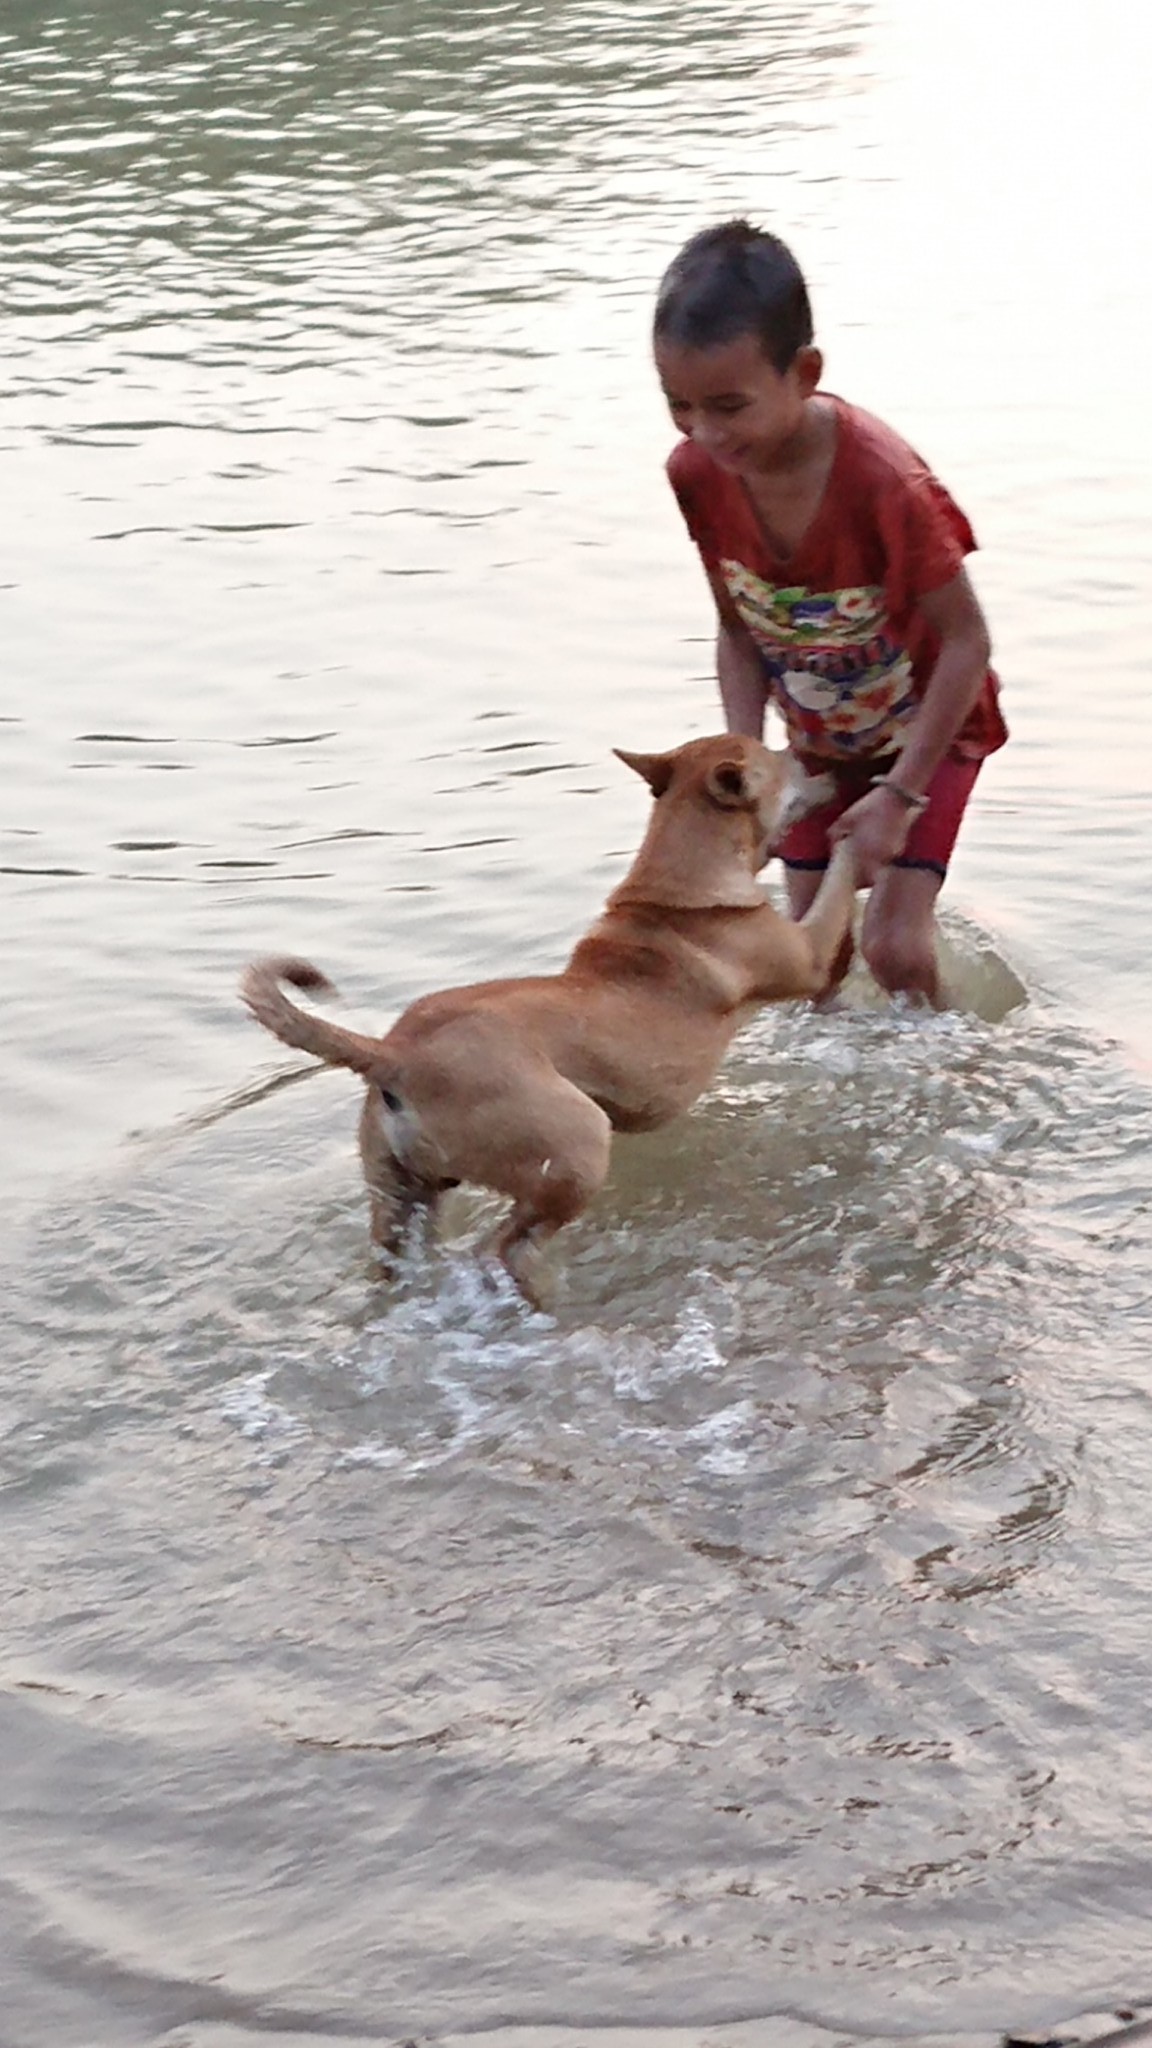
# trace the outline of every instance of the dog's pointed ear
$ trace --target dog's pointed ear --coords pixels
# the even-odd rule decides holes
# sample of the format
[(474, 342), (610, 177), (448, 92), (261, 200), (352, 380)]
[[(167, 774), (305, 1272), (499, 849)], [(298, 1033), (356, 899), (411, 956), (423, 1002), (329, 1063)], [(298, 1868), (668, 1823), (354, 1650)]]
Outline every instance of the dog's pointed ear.
[(670, 784), (674, 770), (674, 757), (670, 754), (641, 754), (615, 747), (614, 752), (619, 759), (647, 782), (654, 798), (658, 798), (664, 794)]
[(708, 769), (704, 782), (706, 794), (721, 807), (731, 809), (752, 808), (757, 800), (743, 762), (735, 757), (713, 763)]

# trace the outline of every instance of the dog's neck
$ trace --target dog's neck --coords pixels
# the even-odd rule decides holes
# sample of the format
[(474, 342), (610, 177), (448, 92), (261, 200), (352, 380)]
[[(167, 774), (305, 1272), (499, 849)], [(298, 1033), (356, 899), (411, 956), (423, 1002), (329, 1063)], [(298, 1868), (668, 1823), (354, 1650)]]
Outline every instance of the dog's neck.
[(685, 831), (682, 811), (662, 815), (659, 801), (652, 812), (644, 841), (628, 874), (608, 899), (608, 910), (648, 904), (686, 910), (758, 907), (765, 901), (754, 874), (756, 846), (752, 817), (746, 812), (710, 812), (708, 832)]

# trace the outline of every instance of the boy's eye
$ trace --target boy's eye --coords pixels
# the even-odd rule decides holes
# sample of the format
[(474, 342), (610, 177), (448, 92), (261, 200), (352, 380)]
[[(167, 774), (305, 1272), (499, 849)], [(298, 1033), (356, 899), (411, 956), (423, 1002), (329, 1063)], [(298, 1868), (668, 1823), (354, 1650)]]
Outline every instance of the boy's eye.
[[(732, 415), (746, 408), (750, 401), (742, 395), (732, 395), (709, 400), (702, 401), (699, 408), (702, 412), (724, 415)], [(684, 398), (668, 396), (667, 401), (670, 412), (674, 416), (693, 411), (692, 402)]]

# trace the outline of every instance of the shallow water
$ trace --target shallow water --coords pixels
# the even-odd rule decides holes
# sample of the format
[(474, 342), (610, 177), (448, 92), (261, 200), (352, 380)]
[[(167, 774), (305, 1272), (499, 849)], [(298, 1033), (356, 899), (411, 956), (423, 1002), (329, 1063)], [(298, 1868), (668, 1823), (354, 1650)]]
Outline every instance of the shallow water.
[(8, 1286), (5, 1533), (11, 1575), (5, 1642), (10, 1740), (8, 1970), (32, 2019), (26, 2039), (222, 2040), (349, 2032), (373, 2040), (503, 2024), (705, 2026), (792, 2010), (846, 2029), (978, 2028), (1140, 1991), (1147, 1887), (1146, 1628), (1149, 1191), (1132, 1079), (1071, 1027), (848, 1011), (820, 1021), (788, 1014), (752, 1031), (708, 1104), (663, 1138), (622, 1144), (611, 1195), (569, 1245), (554, 1313), (527, 1317), (468, 1255), (487, 1205), (460, 1197), (442, 1245), (417, 1250), (399, 1289), (372, 1288), (348, 1163), (352, 1087), (323, 1076), (140, 1153), (92, 1198), (52, 1205)]
[[(1144, 165), (1145, 21), (1111, 0), (1087, 23), (972, 5), (608, 6), (110, 4), (10, 8), (0, 29), (7, 695), (1, 732), (8, 1228), (3, 1256), (2, 1982), (17, 2048), (403, 2039), (779, 2048), (874, 2035), (957, 2040), (1151, 2000), (1148, 1695), (1149, 1015), (1145, 939), (1149, 470), (1130, 219)], [(610, 756), (714, 727), (706, 598), (659, 471), (669, 439), (645, 357), (652, 283), (686, 231), (739, 208), (778, 222), (809, 266), (833, 385), (888, 416), (929, 454), (973, 515), (1015, 740), (987, 770), (948, 889), (947, 962), (960, 1007), (930, 1020), (879, 1005), (862, 982), (839, 1013), (761, 1019), (694, 1114), (660, 1137), (619, 1143), (610, 1190), (556, 1251), (551, 1312), (527, 1315), (474, 1259), (492, 1205), (462, 1193), (390, 1290), (372, 1274), (354, 1154), (355, 1083), (301, 1069), (253, 1030), (234, 994), (242, 963), (270, 949), (316, 956), (367, 1024), (442, 981), (555, 964), (619, 875), (643, 825), (643, 791)], [(1089, 236), (1108, 368), (1092, 372), (1076, 248)]]

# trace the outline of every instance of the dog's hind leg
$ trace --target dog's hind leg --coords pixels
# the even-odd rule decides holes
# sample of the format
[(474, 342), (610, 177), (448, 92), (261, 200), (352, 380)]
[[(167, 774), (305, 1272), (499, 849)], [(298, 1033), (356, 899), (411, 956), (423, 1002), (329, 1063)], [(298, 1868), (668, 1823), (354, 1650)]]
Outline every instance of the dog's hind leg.
[(513, 1209), (493, 1237), (489, 1248), (506, 1268), (521, 1294), (532, 1307), (542, 1307), (539, 1250), (562, 1228), (581, 1214), (603, 1185), (609, 1170), (612, 1128), (606, 1113), (569, 1083), (561, 1082), (549, 1106), (547, 1150), (541, 1154), (538, 1124), (534, 1161), (525, 1161), (515, 1180)]
[(402, 1171), (398, 1174), (382, 1176), (368, 1184), (371, 1241), (388, 1267), (398, 1259), (408, 1238), (413, 1220), (418, 1212), (430, 1213), (438, 1202), (439, 1191), (411, 1181)]
[(373, 1243), (388, 1262), (398, 1257), (417, 1210), (433, 1211), (443, 1184), (427, 1181), (412, 1171), (398, 1155), (391, 1141), (391, 1118), (378, 1090), (370, 1086), (365, 1098), (360, 1120), (359, 1139), (362, 1167), (370, 1205), (370, 1234)]

